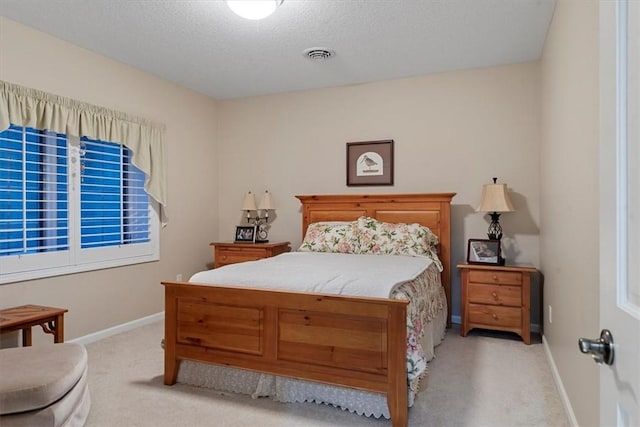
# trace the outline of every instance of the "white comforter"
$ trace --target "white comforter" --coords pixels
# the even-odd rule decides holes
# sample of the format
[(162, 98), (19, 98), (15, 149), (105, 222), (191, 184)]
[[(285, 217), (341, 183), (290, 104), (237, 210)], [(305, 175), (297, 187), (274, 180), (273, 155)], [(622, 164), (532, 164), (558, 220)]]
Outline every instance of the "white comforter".
[(219, 268), (197, 273), (188, 280), (193, 283), (225, 285), (245, 285), (250, 287), (344, 295), (389, 298), (396, 287), (405, 282), (414, 279), (428, 267), (432, 262), (429, 258), (391, 255), (370, 255), (300, 252), (292, 252), (261, 260), (229, 265)]

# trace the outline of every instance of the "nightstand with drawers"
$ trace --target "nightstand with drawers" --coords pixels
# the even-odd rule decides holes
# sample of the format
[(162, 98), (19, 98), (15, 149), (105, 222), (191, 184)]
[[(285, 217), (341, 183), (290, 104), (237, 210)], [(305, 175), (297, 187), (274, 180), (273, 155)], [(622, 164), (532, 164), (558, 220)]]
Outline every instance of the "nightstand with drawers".
[(213, 247), (214, 263), (214, 269), (225, 265), (248, 261), (252, 261), (275, 256), (290, 251), (290, 242), (262, 243), (221, 243), (215, 242), (209, 245)]
[(461, 321), (461, 335), (465, 337), (472, 328), (479, 328), (514, 332), (522, 338), (525, 344), (531, 344), (530, 331), (531, 295), (531, 274), (538, 271), (534, 268), (519, 266), (504, 266), (465, 264), (457, 264), (458, 268), (461, 272), (461, 302), (462, 306)]

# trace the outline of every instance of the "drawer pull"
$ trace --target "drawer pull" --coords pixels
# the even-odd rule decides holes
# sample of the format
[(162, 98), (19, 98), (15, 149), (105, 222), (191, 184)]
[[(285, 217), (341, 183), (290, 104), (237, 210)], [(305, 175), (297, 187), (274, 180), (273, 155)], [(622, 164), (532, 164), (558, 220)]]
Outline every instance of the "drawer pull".
[(221, 257), (223, 258), (221, 259), (226, 260), (227, 258), (227, 256), (225, 255)]
[(493, 280), (497, 282), (498, 280), (498, 279), (497, 275), (493, 275)]
[(493, 319), (497, 319), (498, 316), (494, 313), (492, 313), (492, 317)]
[(492, 295), (495, 300), (499, 299), (498, 298), (498, 296), (496, 292), (492, 292)]

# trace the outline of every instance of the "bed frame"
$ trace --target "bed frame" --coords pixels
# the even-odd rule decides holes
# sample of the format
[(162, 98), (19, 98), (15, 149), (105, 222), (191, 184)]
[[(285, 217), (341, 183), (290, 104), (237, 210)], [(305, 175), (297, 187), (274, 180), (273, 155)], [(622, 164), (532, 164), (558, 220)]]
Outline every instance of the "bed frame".
[[(165, 360), (164, 384), (175, 385), (180, 360), (186, 359), (343, 386), (386, 394), (393, 427), (407, 427), (408, 414), (406, 364), (406, 319), (407, 301), (399, 300), (255, 289), (224, 284), (214, 286), (180, 282), (161, 282), (165, 287)], [(442, 278), (450, 317), (450, 202), (455, 193), (431, 194), (345, 195), (314, 195), (296, 196), (302, 203), (302, 236), (310, 223), (321, 221), (349, 221), (365, 215), (389, 222), (420, 223), (430, 228), (440, 238), (439, 255), (444, 267)]]

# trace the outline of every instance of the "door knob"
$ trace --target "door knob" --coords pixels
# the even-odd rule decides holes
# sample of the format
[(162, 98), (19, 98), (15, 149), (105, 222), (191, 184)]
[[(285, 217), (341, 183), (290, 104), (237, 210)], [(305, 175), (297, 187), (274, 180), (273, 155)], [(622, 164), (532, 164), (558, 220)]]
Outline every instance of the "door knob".
[(608, 329), (603, 329), (599, 339), (594, 340), (583, 338), (579, 338), (578, 342), (580, 351), (585, 354), (591, 354), (594, 360), (598, 364), (603, 364), (612, 365), (614, 360), (614, 355), (613, 338), (611, 333)]

